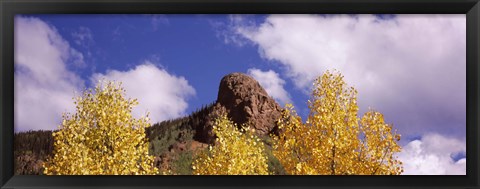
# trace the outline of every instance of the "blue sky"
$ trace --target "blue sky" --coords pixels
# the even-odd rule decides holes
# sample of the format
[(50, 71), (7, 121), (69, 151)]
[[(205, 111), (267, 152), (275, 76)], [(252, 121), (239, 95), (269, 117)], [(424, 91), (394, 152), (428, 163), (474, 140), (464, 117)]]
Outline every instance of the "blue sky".
[[(261, 58), (255, 48), (246, 48), (225, 44), (216, 30), (222, 22), (228, 22), (229, 18), (225, 16), (190, 15), (172, 15), (168, 16), (142, 15), (117, 15), (83, 16), (32, 15), (56, 27), (59, 34), (74, 48), (83, 53), (84, 57), (85, 67), (69, 64), (69, 69), (74, 70), (86, 82), (86, 87), (93, 87), (88, 77), (97, 72), (104, 73), (108, 70), (128, 71), (144, 61), (149, 61), (175, 75), (184, 77), (196, 90), (196, 95), (191, 97), (186, 113), (192, 112), (197, 108), (215, 101), (218, 90), (219, 81), (225, 75), (232, 72), (242, 72), (246, 73), (249, 68), (268, 69), (279, 70), (274, 66), (269, 66), (267, 61)], [(77, 43), (79, 36), (85, 36), (83, 40)]]
[(62, 112), (73, 112), (72, 96), (83, 89), (92, 87), (101, 79), (119, 80), (123, 82), (129, 96), (139, 99), (140, 105), (134, 111), (134, 116), (140, 116), (149, 111), (153, 122), (180, 117), (216, 100), (220, 78), (231, 72), (242, 72), (253, 76), (282, 106), (286, 103), (293, 103), (298, 113), (304, 118), (308, 115), (307, 103), (312, 81), (326, 70), (338, 70), (344, 75), (347, 83), (357, 89), (361, 116), (370, 107), (383, 113), (387, 122), (392, 123), (402, 135), (401, 144), (405, 150), (399, 155), (402, 160), (412, 162), (405, 167), (407, 174), (465, 174), (465, 116), (466, 98), (465, 15), (198, 15), (18, 15), (15, 21), (15, 131), (46, 129), (55, 129), (60, 121)]

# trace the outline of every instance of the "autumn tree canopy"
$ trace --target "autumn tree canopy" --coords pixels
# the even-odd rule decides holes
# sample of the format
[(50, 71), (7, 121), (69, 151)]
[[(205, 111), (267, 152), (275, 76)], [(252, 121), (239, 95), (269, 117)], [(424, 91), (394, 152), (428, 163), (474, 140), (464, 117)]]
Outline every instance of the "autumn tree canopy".
[(105, 87), (100, 84), (97, 85), (94, 92), (90, 89), (85, 91), (82, 96), (75, 98), (76, 112), (72, 114), (67, 113), (63, 115), (63, 121), (58, 131), (53, 133), (54, 141), (54, 148), (53, 157), (49, 158), (44, 164), (44, 174), (49, 175), (134, 175), (157, 174), (158, 170), (153, 165), (153, 156), (149, 155), (148, 147), (149, 145), (145, 135), (145, 128), (150, 127), (148, 114), (144, 117), (137, 119), (133, 118), (131, 112), (133, 107), (138, 104), (137, 99), (125, 99), (125, 90), (121, 87), (121, 83), (105, 82)]
[(264, 175), (268, 174), (268, 168), (267, 157), (264, 145), (259, 138), (254, 135), (253, 129), (244, 126), (237, 130), (237, 127), (224, 113), (216, 119), (213, 128), (213, 130), (217, 137), (214, 146), (210, 146), (208, 150), (198, 155), (192, 166), (194, 175)]
[(274, 154), (283, 165), (287, 173), (298, 175), (312, 174), (327, 175), (397, 175), (403, 172), (402, 164), (394, 154), (402, 149), (397, 143), (400, 139), (400, 135), (393, 131), (392, 125), (386, 124), (381, 113), (371, 110), (364, 114), (362, 118), (357, 117), (358, 110), (357, 99), (357, 91), (352, 87), (348, 87), (339, 73), (333, 74), (327, 71), (325, 74), (315, 80), (311, 100), (308, 101), (310, 113), (305, 124), (296, 113), (292, 105), (287, 104), (278, 123), (280, 128), (283, 132), (275, 138), (274, 149)]

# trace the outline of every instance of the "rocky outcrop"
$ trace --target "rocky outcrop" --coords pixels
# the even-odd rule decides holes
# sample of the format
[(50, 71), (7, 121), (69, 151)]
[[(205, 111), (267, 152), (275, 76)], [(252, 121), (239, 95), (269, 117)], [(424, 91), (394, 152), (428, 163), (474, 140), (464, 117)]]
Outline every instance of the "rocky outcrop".
[(201, 133), (197, 133), (197, 135), (200, 134), (200, 135), (203, 140), (200, 141), (210, 144), (213, 144), (215, 140), (215, 135), (213, 131), (213, 126), (216, 118), (223, 114), (228, 114), (228, 112), (224, 107), (217, 103), (211, 107), (209, 112), (205, 120), (205, 124), (202, 126)]
[(263, 87), (252, 77), (242, 73), (232, 73), (223, 77), (220, 82), (218, 94), (216, 102), (204, 110), (208, 112), (208, 114), (203, 122), (199, 124), (192, 124), (196, 131), (194, 139), (204, 143), (213, 144), (215, 140), (215, 135), (212, 131), (215, 119), (220, 115), (227, 114), (230, 119), (240, 127), (243, 123), (250, 127), (253, 127), (257, 135), (264, 136), (273, 133), (278, 134), (278, 128), (276, 125), (276, 121), (280, 118), (282, 109), (276, 101), (270, 97)]
[(274, 99), (270, 97), (263, 87), (252, 77), (242, 73), (232, 73), (223, 77), (220, 83), (217, 99), (217, 104), (225, 108), (230, 119), (239, 125), (246, 123), (249, 127), (253, 127), (258, 135), (266, 135), (276, 130), (276, 121), (280, 118), (282, 109)]

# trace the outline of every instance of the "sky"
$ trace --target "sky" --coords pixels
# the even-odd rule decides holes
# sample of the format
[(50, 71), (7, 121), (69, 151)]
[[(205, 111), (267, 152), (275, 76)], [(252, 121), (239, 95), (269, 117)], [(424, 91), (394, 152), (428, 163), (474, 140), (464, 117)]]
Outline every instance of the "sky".
[(466, 15), (16, 15), (15, 23), (15, 131), (40, 130), (54, 130), (60, 124), (62, 112), (75, 112), (72, 97), (80, 95), (83, 90), (94, 87), (101, 79), (121, 81), (129, 97), (138, 99), (139, 105), (133, 109), (133, 115), (138, 118), (149, 112), (152, 123), (184, 116), (216, 100), (220, 80), (224, 75), (234, 72), (241, 72), (253, 76), (281, 106), (291, 102), (304, 121), (309, 112), (307, 105), (313, 80), (328, 70), (340, 72), (348, 85), (358, 90), (359, 117), (371, 108), (384, 114), (386, 122), (391, 124), (402, 136), (400, 143), (403, 149), (397, 156), (404, 162), (405, 174), (466, 174)]

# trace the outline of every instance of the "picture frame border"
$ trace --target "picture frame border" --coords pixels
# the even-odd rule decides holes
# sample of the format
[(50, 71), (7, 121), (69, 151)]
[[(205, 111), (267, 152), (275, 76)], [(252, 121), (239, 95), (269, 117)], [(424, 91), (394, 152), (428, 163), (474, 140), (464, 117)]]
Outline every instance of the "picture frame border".
[[(98, 1), (90, 0), (2, 0), (0, 4), (0, 41), (1, 45), (0, 84), (0, 182), (1, 188), (144, 188), (246, 188), (370, 188), (374, 187), (393, 188), (479, 188), (479, 170), (478, 163), (480, 155), (479, 104), (479, 79), (480, 9), (478, 0), (294, 0), (245, 0), (241, 1), (229, 0), (154, 0), (150, 1), (142, 0), (102, 0)], [(54, 176), (14, 175), (13, 164), (14, 104), (14, 16), (20, 14), (466, 14), (466, 60), (467, 97), (466, 136), (467, 151), (466, 155), (467, 175), (436, 175), (368, 176), (315, 176), (311, 175), (299, 176), (278, 175), (274, 176), (125, 176)]]

